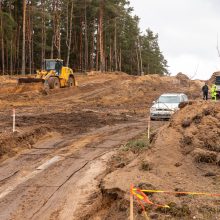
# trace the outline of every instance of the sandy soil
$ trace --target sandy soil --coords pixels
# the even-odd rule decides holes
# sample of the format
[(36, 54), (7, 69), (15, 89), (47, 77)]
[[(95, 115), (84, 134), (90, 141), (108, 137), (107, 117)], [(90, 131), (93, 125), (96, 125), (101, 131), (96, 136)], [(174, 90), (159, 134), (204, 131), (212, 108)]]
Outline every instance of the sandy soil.
[[(150, 178), (150, 183), (156, 187), (171, 189), (178, 187), (186, 190), (190, 189), (191, 183), (195, 179), (194, 188), (199, 187), (199, 181), (204, 181), (204, 185), (198, 189), (206, 189), (213, 179), (205, 177), (201, 177), (197, 167), (193, 168), (189, 176), (184, 173), (186, 169), (191, 169), (193, 163), (191, 157), (199, 150), (191, 151), (186, 155), (178, 149), (182, 133), (178, 129), (180, 117), (176, 116), (171, 122), (153, 122), (153, 131), (159, 130), (152, 143), (154, 147), (140, 155), (136, 152), (121, 152), (120, 147), (146, 131), (149, 109), (153, 101), (163, 92), (186, 92), (192, 99), (200, 98), (201, 82), (172, 77), (160, 77), (156, 75), (139, 77), (129, 76), (123, 73), (111, 74), (99, 74), (95, 73), (90, 75), (76, 76), (79, 86), (72, 89), (51, 90), (47, 95), (40, 86), (16, 86), (16, 78), (3, 77), (1, 82), (0, 95), (0, 212), (0, 219), (126, 219), (128, 207), (127, 200), (127, 190), (131, 181), (135, 184), (143, 182)], [(148, 160), (154, 164), (152, 171), (142, 178), (143, 173), (139, 173), (139, 157), (143, 160)], [(16, 110), (16, 132), (12, 133), (12, 108)], [(179, 169), (172, 165), (184, 160), (189, 161), (183, 165)], [(118, 164), (114, 164), (114, 158), (118, 158), (119, 153), (121, 159)], [(212, 165), (215, 173), (217, 178), (217, 165)], [(116, 210), (110, 215), (111, 208)], [(216, 190), (213, 186), (210, 190)], [(119, 205), (114, 201), (120, 201)], [(177, 173), (181, 173), (180, 178)]]
[[(199, 101), (187, 106), (178, 112), (177, 112), (169, 123), (161, 127), (154, 138), (150, 149), (140, 155), (120, 170), (116, 170), (107, 175), (104, 179), (103, 187), (108, 191), (116, 189), (122, 194), (126, 195), (129, 190), (129, 182), (142, 189), (164, 190), (174, 192), (196, 192), (219, 193), (220, 185), (220, 141), (219, 137), (220, 131), (219, 115), (220, 109), (219, 103), (207, 102), (199, 102)], [(161, 194), (153, 194), (150, 199), (157, 204), (166, 204), (171, 205), (171, 209), (160, 209), (155, 206), (147, 205), (149, 216), (153, 219), (220, 219), (219, 197), (195, 196), (184, 196)], [(142, 219), (140, 208), (136, 207), (136, 214), (140, 213), (137, 219)], [(119, 211), (112, 211), (112, 215), (109, 219), (114, 219)], [(124, 215), (128, 217), (128, 213), (124, 212)], [(148, 168), (150, 169), (143, 169), (143, 165)], [(108, 212), (105, 216), (110, 216)]]

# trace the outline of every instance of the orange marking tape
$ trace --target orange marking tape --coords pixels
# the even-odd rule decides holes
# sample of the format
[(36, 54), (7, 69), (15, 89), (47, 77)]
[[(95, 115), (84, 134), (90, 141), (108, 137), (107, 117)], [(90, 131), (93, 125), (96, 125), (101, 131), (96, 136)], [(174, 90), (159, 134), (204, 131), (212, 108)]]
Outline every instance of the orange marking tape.
[(205, 196), (216, 197), (220, 197), (220, 194), (216, 193), (212, 193), (196, 192), (173, 192), (169, 191), (155, 190), (142, 190), (135, 188), (132, 185), (130, 192), (136, 199), (141, 206), (145, 213), (145, 209), (143, 204), (145, 201), (145, 203), (159, 207), (170, 208), (168, 205), (162, 205), (156, 204), (149, 200), (148, 196), (143, 192), (153, 193), (157, 193), (172, 194), (192, 195)]
[(145, 199), (143, 198), (145, 197), (136, 193), (131, 189), (131, 193), (135, 198), (139, 204), (141, 206), (144, 213), (145, 219), (148, 220), (149, 220), (149, 218), (146, 212), (144, 205), (141, 200)]
[(155, 190), (142, 190), (133, 188), (134, 191), (138, 191), (137, 190), (142, 192), (157, 193), (173, 194), (194, 195), (210, 196), (213, 197), (220, 197), (220, 194), (215, 193), (211, 193), (197, 192), (173, 192), (169, 191)]
[(142, 191), (144, 190), (136, 189), (132, 188), (131, 191), (131, 192), (135, 197), (138, 201), (142, 203), (142, 208), (144, 207), (142, 202), (141, 201), (145, 202), (145, 203), (159, 207), (169, 208), (169, 206), (167, 205), (162, 205), (156, 204), (149, 200), (148, 196)]

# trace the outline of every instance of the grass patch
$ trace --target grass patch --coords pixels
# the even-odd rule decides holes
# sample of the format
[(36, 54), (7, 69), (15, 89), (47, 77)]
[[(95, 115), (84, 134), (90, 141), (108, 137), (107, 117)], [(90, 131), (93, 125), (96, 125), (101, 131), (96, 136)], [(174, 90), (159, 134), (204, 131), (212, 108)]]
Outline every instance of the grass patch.
[(128, 142), (127, 144), (123, 145), (123, 148), (122, 149), (126, 151), (132, 151), (134, 153), (138, 153), (142, 151), (146, 150), (150, 148), (150, 144), (146, 134), (143, 134), (140, 138), (134, 139)]
[(4, 154), (8, 153), (9, 150), (4, 146), (1, 146), (0, 144), (0, 156), (1, 158)]
[(203, 214), (204, 219), (217, 219), (217, 216), (220, 212), (220, 207), (216, 206), (203, 205), (203, 206), (199, 208), (199, 212)]
[(142, 161), (139, 169), (143, 171), (148, 171), (152, 170), (152, 165), (147, 161)]

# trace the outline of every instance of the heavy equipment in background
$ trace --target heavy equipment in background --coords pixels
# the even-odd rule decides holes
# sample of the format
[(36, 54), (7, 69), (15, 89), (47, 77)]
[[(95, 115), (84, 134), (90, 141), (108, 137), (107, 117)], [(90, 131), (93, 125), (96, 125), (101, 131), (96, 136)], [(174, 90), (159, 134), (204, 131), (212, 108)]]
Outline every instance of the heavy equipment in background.
[(217, 97), (220, 98), (220, 74), (218, 75), (216, 75), (215, 78), (215, 83), (214, 83), (216, 86), (217, 93)]
[(18, 84), (29, 83), (41, 83), (43, 84), (45, 89), (56, 89), (65, 87), (69, 87), (76, 86), (76, 80), (72, 69), (67, 67), (63, 66), (63, 60), (59, 59), (45, 59), (44, 62), (44, 67), (42, 70), (38, 70), (35, 78), (19, 78), (18, 80)]

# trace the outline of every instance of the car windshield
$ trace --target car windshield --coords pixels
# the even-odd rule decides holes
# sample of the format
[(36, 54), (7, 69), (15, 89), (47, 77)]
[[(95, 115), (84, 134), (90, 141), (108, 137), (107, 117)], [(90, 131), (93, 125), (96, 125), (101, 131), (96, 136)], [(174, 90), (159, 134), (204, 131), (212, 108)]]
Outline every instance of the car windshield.
[(179, 103), (180, 101), (180, 97), (178, 96), (160, 96), (160, 98), (158, 100), (159, 103)]
[(56, 62), (55, 61), (51, 61), (47, 60), (45, 63), (46, 68), (47, 72), (49, 70), (55, 70), (55, 64)]

